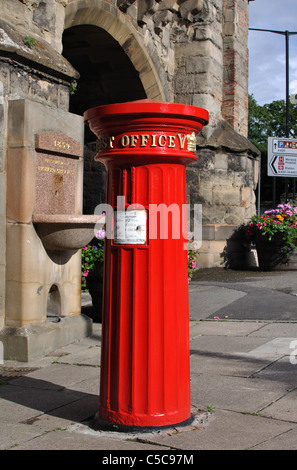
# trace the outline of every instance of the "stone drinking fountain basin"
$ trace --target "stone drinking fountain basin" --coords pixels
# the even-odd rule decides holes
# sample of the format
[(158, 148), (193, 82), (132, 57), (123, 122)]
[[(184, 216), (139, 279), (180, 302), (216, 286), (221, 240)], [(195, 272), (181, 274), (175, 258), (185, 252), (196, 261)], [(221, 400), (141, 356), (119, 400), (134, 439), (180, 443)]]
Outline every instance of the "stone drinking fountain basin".
[(90, 242), (94, 237), (97, 230), (95, 232), (95, 225), (98, 224), (98, 230), (101, 229), (105, 221), (104, 216), (92, 215), (55, 214), (35, 214), (32, 219), (34, 227), (45, 248), (50, 251), (77, 250), (82, 248)]

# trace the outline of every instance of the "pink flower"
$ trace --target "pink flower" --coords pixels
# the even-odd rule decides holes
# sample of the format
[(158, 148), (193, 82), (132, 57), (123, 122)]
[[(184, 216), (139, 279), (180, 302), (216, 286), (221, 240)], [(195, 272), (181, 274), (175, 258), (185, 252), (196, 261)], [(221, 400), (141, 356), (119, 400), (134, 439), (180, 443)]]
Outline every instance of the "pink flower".
[(85, 247), (82, 248), (85, 252), (87, 249), (86, 245)]
[(84, 271), (83, 276), (85, 277), (89, 274), (89, 270), (85, 270), (87, 271)]
[(102, 239), (106, 237), (105, 236), (106, 234), (104, 229), (97, 231), (96, 235), (94, 236), (98, 239)]

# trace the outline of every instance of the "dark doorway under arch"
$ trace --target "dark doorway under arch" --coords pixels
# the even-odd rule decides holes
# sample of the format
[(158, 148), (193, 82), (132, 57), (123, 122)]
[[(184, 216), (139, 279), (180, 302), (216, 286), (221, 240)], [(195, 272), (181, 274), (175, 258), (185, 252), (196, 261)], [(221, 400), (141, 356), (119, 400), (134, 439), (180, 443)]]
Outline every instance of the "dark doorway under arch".
[(49, 290), (47, 301), (47, 321), (54, 322), (58, 322), (60, 321), (61, 313), (61, 297), (59, 289), (57, 285), (53, 284)]
[[(100, 27), (92, 25), (77, 25), (65, 30), (63, 36), (63, 55), (80, 74), (80, 78), (77, 83), (76, 90), (70, 97), (69, 111), (75, 114), (82, 115), (87, 109), (101, 105), (143, 99), (147, 97), (137, 71), (119, 43), (108, 33)], [(85, 131), (84, 172), (84, 180), (83, 213), (92, 214), (97, 205), (105, 202), (105, 168), (99, 163), (94, 161), (94, 156), (96, 152), (96, 139), (93, 133), (86, 126)]]

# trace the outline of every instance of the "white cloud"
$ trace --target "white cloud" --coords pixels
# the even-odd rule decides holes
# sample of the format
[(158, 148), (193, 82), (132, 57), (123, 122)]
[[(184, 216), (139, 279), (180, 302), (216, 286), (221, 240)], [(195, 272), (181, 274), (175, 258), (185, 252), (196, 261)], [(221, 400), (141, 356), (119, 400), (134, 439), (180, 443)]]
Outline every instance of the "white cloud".
[(290, 83), (290, 93), (297, 93), (297, 79), (292, 81)]
[[(285, 99), (286, 68), (285, 41), (285, 34), (278, 34), (270, 32), (249, 31), (249, 93), (253, 93), (255, 98), (259, 104), (269, 103), (275, 100)], [(279, 0), (258, 0), (249, 3), (249, 24), (250, 28), (255, 28), (271, 30), (277, 30), (283, 32), (288, 31), (291, 33), (297, 31), (297, 0), (281, 0), (281, 9)], [(290, 34), (289, 39), (289, 49), (290, 53), (289, 58), (290, 72), (289, 70), (290, 93), (296, 91), (292, 88), (297, 81), (297, 35)]]

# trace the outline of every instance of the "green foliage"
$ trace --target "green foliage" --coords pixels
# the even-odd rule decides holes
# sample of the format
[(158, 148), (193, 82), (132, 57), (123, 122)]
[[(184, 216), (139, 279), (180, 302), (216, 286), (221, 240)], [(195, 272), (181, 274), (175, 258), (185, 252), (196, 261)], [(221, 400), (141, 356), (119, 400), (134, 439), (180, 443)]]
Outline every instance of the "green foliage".
[[(268, 137), (286, 137), (286, 104), (284, 100), (273, 101), (271, 104), (265, 104), (262, 106), (257, 103), (253, 95), (249, 95), (249, 120), (248, 124), (249, 128), (248, 137), (251, 142), (258, 147), (261, 152), (267, 152), (267, 143)], [(290, 103), (289, 108), (290, 137), (297, 135), (297, 106)]]
[(104, 241), (100, 240), (98, 240), (95, 245), (89, 245), (84, 247), (82, 251), (82, 274), (86, 277), (89, 273), (90, 272), (94, 271), (96, 267), (96, 263), (101, 262), (103, 262), (104, 258)]
[(36, 40), (27, 35), (26, 37), (25, 35), (24, 41), (25, 45), (30, 48), (34, 47), (37, 43)]
[(194, 272), (196, 269), (197, 264), (198, 252), (195, 244), (192, 239), (188, 240), (188, 279), (189, 281), (192, 279)]
[(207, 405), (206, 408), (208, 412), (213, 413), (215, 412), (215, 408), (211, 405)]
[(101, 230), (96, 234), (95, 241), (87, 246), (83, 247), (82, 252), (81, 274), (82, 280), (82, 289), (86, 291), (86, 278), (90, 273), (94, 272), (99, 263), (103, 263), (104, 259), (104, 243), (105, 231)]
[(69, 90), (70, 91), (70, 95), (74, 95), (76, 93), (77, 89), (77, 84), (74, 80), (73, 82), (71, 82)]

